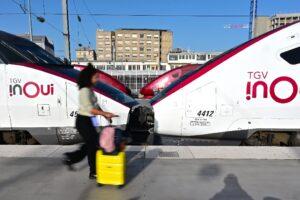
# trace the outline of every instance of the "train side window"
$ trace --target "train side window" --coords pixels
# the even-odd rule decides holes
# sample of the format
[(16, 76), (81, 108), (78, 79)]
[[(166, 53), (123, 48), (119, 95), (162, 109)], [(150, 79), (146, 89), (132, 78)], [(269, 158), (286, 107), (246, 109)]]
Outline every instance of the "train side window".
[(290, 64), (293, 65), (299, 64), (300, 62), (300, 47), (298, 47), (287, 51), (280, 54), (281, 57)]

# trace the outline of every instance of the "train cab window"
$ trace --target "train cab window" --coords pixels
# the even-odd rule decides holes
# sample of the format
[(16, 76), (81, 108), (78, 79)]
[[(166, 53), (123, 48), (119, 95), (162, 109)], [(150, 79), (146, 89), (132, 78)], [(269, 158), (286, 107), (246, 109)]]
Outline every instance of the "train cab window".
[(0, 41), (0, 56), (2, 61), (9, 64), (17, 63), (22, 62), (29, 61), (26, 58), (17, 52), (11, 49), (7, 46), (4, 43), (3, 45)]
[(299, 64), (300, 62), (300, 47), (298, 47), (293, 49), (292, 49), (288, 51), (281, 53), (280, 56), (286, 61), (290, 64), (293, 65)]

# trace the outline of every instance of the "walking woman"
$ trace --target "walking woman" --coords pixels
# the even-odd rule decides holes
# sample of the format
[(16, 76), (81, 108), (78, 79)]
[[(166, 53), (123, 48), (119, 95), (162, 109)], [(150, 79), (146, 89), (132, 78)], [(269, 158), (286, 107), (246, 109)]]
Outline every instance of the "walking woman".
[(79, 133), (83, 137), (84, 142), (79, 149), (73, 152), (64, 153), (65, 157), (63, 163), (68, 166), (71, 171), (73, 169), (72, 165), (79, 162), (83, 160), (86, 155), (88, 156), (88, 161), (90, 169), (89, 179), (96, 179), (96, 163), (95, 163), (98, 139), (98, 135), (92, 121), (95, 116), (100, 115), (104, 117), (110, 121), (112, 117), (117, 117), (117, 115), (107, 112), (103, 111), (98, 104), (97, 98), (92, 89), (98, 80), (98, 76), (97, 71), (92, 65), (90, 65), (83, 70), (82, 70), (80, 74), (77, 82), (79, 89), (79, 111), (76, 120), (76, 127)]

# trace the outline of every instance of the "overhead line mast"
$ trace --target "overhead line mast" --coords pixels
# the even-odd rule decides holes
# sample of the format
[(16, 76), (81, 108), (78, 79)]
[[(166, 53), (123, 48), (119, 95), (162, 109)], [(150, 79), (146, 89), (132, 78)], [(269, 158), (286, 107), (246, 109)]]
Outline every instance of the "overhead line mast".
[(255, 20), (257, 16), (257, 0), (251, 0), (250, 7), (250, 14), (249, 29), (249, 39), (252, 39), (254, 37), (255, 29)]
[(68, 0), (62, 0), (62, 4), (63, 20), (63, 32), (65, 47), (65, 58), (69, 61), (67, 62), (71, 62), (71, 58), (70, 43), (69, 23), (68, 8)]

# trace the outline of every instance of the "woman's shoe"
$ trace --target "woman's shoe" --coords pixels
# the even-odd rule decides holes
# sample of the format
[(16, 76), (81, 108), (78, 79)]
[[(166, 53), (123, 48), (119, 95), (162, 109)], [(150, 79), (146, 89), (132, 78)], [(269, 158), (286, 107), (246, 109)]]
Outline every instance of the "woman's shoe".
[(68, 167), (68, 170), (73, 171), (75, 171), (75, 167), (74, 169), (73, 164), (69, 158), (67, 158), (67, 155), (66, 157), (62, 159), (62, 163)]
[(97, 178), (96, 174), (91, 172), (90, 171), (89, 178), (90, 179), (92, 180)]

